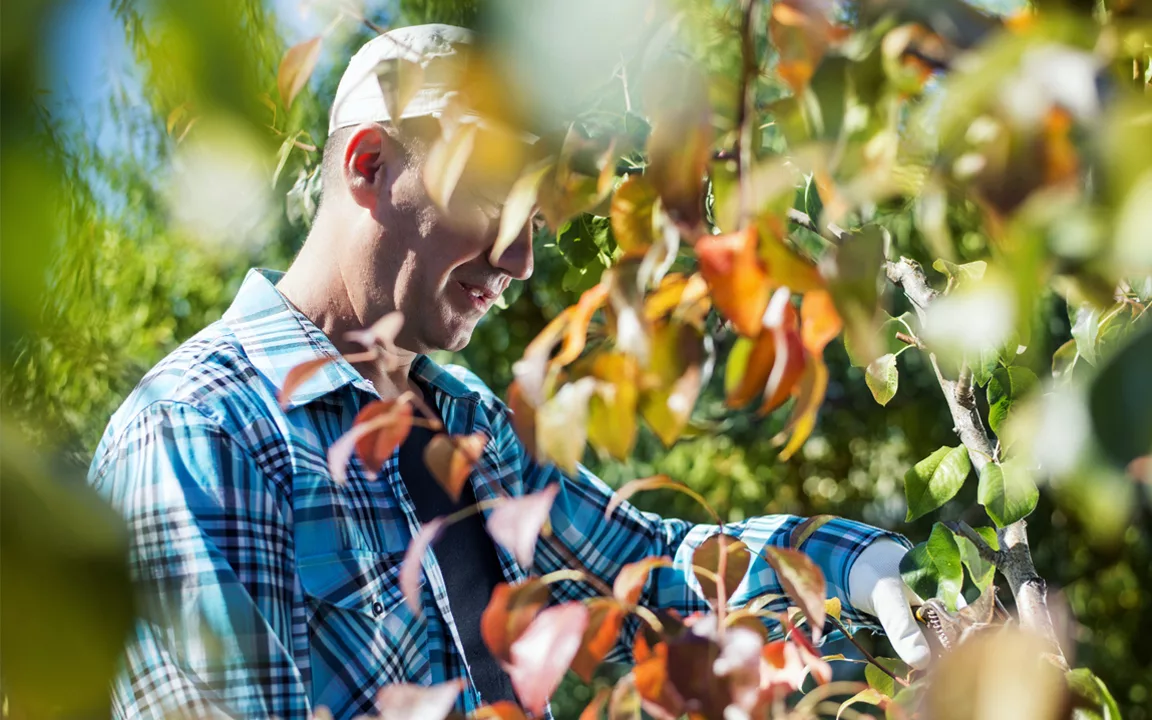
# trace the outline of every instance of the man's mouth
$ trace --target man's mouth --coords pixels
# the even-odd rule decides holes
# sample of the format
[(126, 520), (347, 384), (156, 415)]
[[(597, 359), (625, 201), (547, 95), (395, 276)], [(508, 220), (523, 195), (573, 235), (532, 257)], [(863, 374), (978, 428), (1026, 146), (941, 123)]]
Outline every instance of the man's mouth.
[(479, 285), (468, 283), (461, 281), (456, 282), (472, 300), (475, 308), (485, 309), (499, 297), (500, 291), (484, 285)]

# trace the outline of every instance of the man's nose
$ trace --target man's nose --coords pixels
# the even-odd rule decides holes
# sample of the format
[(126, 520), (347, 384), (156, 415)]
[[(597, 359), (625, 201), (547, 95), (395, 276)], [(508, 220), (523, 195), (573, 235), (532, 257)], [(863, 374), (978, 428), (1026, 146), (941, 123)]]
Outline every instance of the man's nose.
[(526, 280), (531, 276), (533, 269), (533, 251), (532, 247), (533, 223), (527, 222), (513, 242), (494, 260), (489, 257), (493, 267), (518, 280)]

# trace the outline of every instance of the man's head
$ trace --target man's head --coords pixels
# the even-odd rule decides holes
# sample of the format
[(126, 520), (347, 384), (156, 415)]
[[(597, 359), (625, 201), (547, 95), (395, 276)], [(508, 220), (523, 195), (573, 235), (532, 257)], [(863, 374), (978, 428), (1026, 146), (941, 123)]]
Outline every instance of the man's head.
[[(366, 325), (393, 309), (402, 311), (406, 321), (396, 344), (410, 351), (455, 350), (466, 345), (476, 324), (512, 279), (526, 279), (532, 270), (530, 225), (494, 264), (488, 260), (499, 223), (500, 206), (463, 187), (454, 194), (446, 213), (429, 198), (422, 175), (427, 153), (440, 131), (437, 116), (444, 106), (444, 95), (451, 90), (452, 73), (446, 72), (459, 44), (468, 42), (467, 31), (447, 26), (421, 26), (393, 31), (372, 40), (355, 55), (341, 81), (331, 115), (330, 134), (324, 148), (321, 204), (316, 226), (331, 245), (330, 252), (357, 318)], [(399, 120), (390, 117), (375, 69), (397, 57), (424, 63), (426, 84), (416, 93)]]

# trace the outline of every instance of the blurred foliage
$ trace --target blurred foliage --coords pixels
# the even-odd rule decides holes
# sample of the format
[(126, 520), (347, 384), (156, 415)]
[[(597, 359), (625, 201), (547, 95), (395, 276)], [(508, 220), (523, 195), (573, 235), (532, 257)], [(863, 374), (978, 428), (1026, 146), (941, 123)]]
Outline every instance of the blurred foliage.
[[(122, 565), (123, 529), (75, 483), (114, 409), (149, 367), (225, 310), (249, 265), (285, 268), (306, 234), (326, 124), (325, 98), (333, 96), (341, 59), (374, 33), (365, 23), (342, 22), (325, 41), (330, 63), (321, 63), (311, 88), (284, 109), (276, 89), (276, 69), (286, 46), (274, 7), (259, 0), (113, 2), (134, 62), (130, 71), (146, 102), (129, 85), (109, 93), (102, 119), (50, 114), (39, 98), (55, 4), (15, 0), (4, 5), (0, 134), (3, 144), (0, 285), (3, 418), (3, 674), (5, 691), (36, 710), (51, 693), (36, 672), (47, 666), (76, 689), (76, 709), (100, 707), (99, 686), (132, 610)], [(815, 435), (790, 463), (778, 462), (773, 438), (784, 418), (725, 411), (722, 373), (717, 370), (700, 399), (688, 437), (667, 451), (646, 429), (627, 463), (609, 462), (589, 452), (586, 463), (611, 484), (662, 471), (691, 485), (730, 520), (768, 513), (843, 514), (923, 539), (936, 518), (984, 524), (971, 482), (935, 516), (904, 524), (904, 471), (942, 445), (956, 444), (950, 416), (932, 369), (919, 352), (901, 355), (899, 392), (881, 408), (839, 342), (826, 353), (832, 380)], [(1131, 502), (1131, 513), (1102, 528), (1083, 483), (1045, 489), (1029, 524), (1037, 570), (1064, 595), (1076, 620), (1077, 664), (1089, 666), (1108, 684), (1131, 720), (1152, 719), (1152, 646), (1142, 640), (1152, 636), (1152, 518), (1149, 495), (1105, 476), (1095, 494), (1116, 491)], [(261, 222), (209, 241), (180, 222), (169, 176), (190, 116), (210, 114), (262, 154), (281, 161)], [(615, 241), (571, 226), (538, 235), (536, 275), (506, 296), (508, 307), (486, 318), (460, 357), (502, 395), (512, 377), (512, 364), (545, 323), (596, 282)], [(735, 4), (681, 1), (691, 49), (712, 77), (738, 77), (741, 55)], [(368, 19), (382, 25), (437, 21), (469, 25), (485, 23), (478, 0), (403, 0), (369, 5)], [(1077, 334), (1062, 301), (1047, 287), (1034, 290), (1045, 299), (1022, 364), (1049, 375), (1045, 360)], [(976, 207), (950, 207), (945, 223), (957, 264), (985, 257), (991, 244)], [(790, 129), (786, 87), (766, 82), (757, 88), (756, 105), (767, 109), (757, 146), (765, 153), (780, 150)], [(896, 250), (932, 264), (912, 207), (881, 207)], [(575, 718), (593, 691), (571, 677), (554, 702), (558, 718)], [(637, 501), (645, 509), (702, 520), (698, 508), (677, 495), (652, 494)], [(711, 89), (720, 127), (735, 128), (736, 87), (719, 81)], [(599, 110), (627, 117), (624, 91), (606, 94)], [(801, 197), (813, 218), (822, 210), (818, 192)], [(105, 123), (118, 139), (113, 148), (95, 141)], [(893, 316), (910, 309), (895, 294), (887, 299)], [(812, 82), (828, 81), (825, 100), (844, 88), (820, 74)], [(856, 3), (842, 3), (845, 20), (857, 19)], [(276, 161), (268, 160), (260, 177), (273, 178)], [(1126, 137), (1127, 147), (1148, 146), (1140, 137)]]

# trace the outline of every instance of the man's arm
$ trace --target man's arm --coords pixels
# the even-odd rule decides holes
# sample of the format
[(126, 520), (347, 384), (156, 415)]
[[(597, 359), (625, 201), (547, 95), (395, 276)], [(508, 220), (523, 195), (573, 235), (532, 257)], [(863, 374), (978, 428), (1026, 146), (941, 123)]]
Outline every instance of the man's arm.
[(125, 667), (114, 688), (114, 706), (117, 717), (162, 717), (178, 709), (199, 716), (219, 712), (235, 717), (304, 717), (308, 710), (304, 683), (294, 658), (292, 609), (295, 586), (292, 534), (285, 518), (287, 499), (254, 461), (204, 413), (185, 403), (162, 401), (145, 408), (125, 426), (94, 461), (89, 481), (126, 517), (132, 536), (131, 567), (145, 597), (144, 611), (128, 644)]

